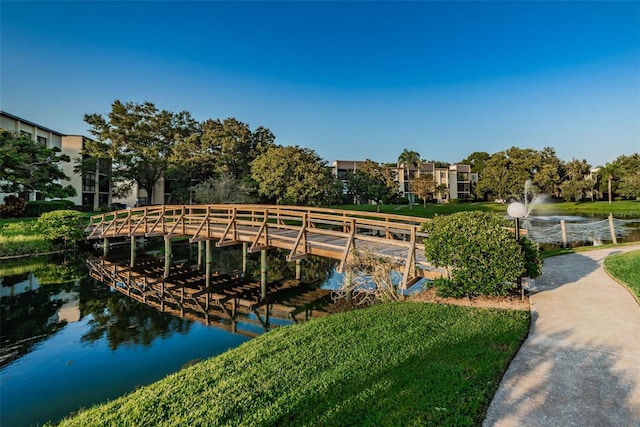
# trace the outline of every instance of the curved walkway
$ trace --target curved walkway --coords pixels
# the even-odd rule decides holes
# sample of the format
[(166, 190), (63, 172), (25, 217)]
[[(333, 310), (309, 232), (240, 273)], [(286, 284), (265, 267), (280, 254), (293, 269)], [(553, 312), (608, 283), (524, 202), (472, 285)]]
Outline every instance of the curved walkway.
[(609, 277), (602, 266), (603, 259), (611, 254), (640, 248), (634, 245), (559, 256), (546, 259), (542, 277), (535, 280), (530, 298), (532, 323), (529, 334), (507, 371), (489, 408), (483, 426), (640, 426), (640, 306), (626, 289)]

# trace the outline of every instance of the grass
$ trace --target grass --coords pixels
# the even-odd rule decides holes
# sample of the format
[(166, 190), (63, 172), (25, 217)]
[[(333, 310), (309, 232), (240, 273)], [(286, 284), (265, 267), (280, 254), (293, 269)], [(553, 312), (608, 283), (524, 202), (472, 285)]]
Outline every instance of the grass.
[(479, 425), (503, 374), (528, 332), (530, 317), (527, 311), (508, 311), (407, 302), (401, 302), (333, 315), (325, 318), (272, 331), (223, 354), (180, 371), (128, 395), (92, 408), (62, 421), (61, 426), (123, 425), (258, 426), (341, 425), (411, 426), (426, 425)]
[[(537, 204), (533, 208), (532, 213), (540, 215), (584, 215), (605, 216), (611, 213), (615, 216), (634, 217), (640, 217), (640, 201), (616, 201), (611, 204), (605, 201), (597, 201), (593, 202), (570, 202)], [(410, 210), (408, 205), (380, 205), (380, 211), (384, 213), (432, 218), (436, 215), (448, 215), (456, 212), (477, 210), (482, 211), (488, 211), (506, 214), (507, 204), (488, 202), (459, 202), (457, 203), (444, 203), (440, 204), (428, 203), (425, 209), (421, 203), (414, 205)], [(339, 209), (353, 210), (369, 212), (376, 212), (376, 205), (344, 205), (332, 207)]]
[(627, 286), (635, 296), (637, 301), (640, 302), (640, 250), (623, 253), (615, 254), (605, 258), (604, 263), (605, 270), (618, 281)]
[(0, 221), (0, 257), (6, 257), (22, 255), (31, 255), (49, 252), (54, 249), (52, 243), (43, 236), (38, 229), (36, 219), (23, 219), (21, 220), (4, 220)]

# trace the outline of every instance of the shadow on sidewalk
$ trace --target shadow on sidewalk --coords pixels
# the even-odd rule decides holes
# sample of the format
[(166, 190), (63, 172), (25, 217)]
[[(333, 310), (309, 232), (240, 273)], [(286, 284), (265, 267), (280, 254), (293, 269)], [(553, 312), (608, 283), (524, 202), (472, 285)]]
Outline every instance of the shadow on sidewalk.
[(634, 366), (621, 366), (617, 357), (619, 349), (610, 347), (576, 343), (557, 346), (558, 342), (570, 341), (573, 335), (570, 329), (545, 337), (525, 342), (516, 358), (520, 361), (510, 366), (488, 410), (483, 426), (598, 426), (640, 426), (640, 403), (638, 393), (634, 394), (634, 390), (640, 389), (640, 384), (629, 372)]

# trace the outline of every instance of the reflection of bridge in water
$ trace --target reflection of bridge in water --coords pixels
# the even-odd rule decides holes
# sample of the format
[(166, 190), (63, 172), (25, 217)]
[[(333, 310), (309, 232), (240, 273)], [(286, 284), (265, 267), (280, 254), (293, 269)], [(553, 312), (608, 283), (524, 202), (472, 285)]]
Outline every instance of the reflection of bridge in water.
[(289, 249), (288, 261), (297, 262), (310, 254), (339, 260), (337, 271), (341, 272), (354, 249), (367, 249), (380, 256), (392, 258), (403, 265), (401, 288), (406, 288), (423, 277), (432, 278), (440, 276), (442, 271), (434, 268), (426, 262), (422, 240), (426, 235), (420, 231), (422, 225), (427, 219), (397, 215), (330, 209), (289, 206), (259, 205), (181, 205), (177, 206), (150, 206), (92, 216), (88, 229), (88, 239), (104, 239), (105, 256), (108, 250), (110, 238), (126, 237), (131, 239), (131, 266), (135, 265), (135, 239), (139, 236), (164, 236), (165, 242), (164, 278), (168, 277), (171, 264), (171, 237), (188, 237), (191, 242), (198, 242), (199, 265), (206, 264), (205, 280), (208, 286), (213, 278), (210, 267), (212, 240), (219, 247), (234, 245), (243, 245), (243, 261), (248, 253), (261, 251), (261, 297), (267, 298), (267, 276), (266, 251), (272, 248)]
[(208, 284), (204, 273), (183, 265), (172, 266), (168, 277), (164, 277), (164, 261), (160, 259), (141, 259), (132, 267), (125, 261), (92, 258), (88, 260), (89, 275), (131, 298), (164, 312), (252, 337), (279, 325), (293, 322), (298, 323), (312, 318), (323, 317), (338, 310), (332, 299), (330, 290), (320, 289), (317, 284), (306, 284), (296, 280), (285, 280), (269, 284), (269, 293), (266, 298), (261, 298), (261, 283), (246, 279), (242, 275), (212, 274)]

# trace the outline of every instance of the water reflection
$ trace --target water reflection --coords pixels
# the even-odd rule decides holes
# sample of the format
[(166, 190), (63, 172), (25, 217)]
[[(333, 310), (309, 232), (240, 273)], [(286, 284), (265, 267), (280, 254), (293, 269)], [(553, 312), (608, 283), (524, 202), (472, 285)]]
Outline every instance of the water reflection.
[[(319, 284), (334, 272), (335, 261), (311, 258), (302, 261), (302, 278), (307, 284), (289, 280), (295, 273), (295, 264), (286, 262), (286, 251), (269, 251), (269, 291), (267, 300), (256, 299), (256, 283), (248, 279), (260, 275), (259, 253), (248, 258), (246, 288), (225, 301), (210, 296), (210, 309), (205, 316), (206, 303), (199, 301), (200, 306), (186, 304), (191, 292), (188, 287), (165, 292), (163, 300), (152, 292), (145, 296), (150, 304), (142, 303), (122, 290), (123, 280), (116, 289), (94, 279), (84, 258), (39, 258), (1, 263), (0, 268), (0, 316), (2, 345), (0, 349), (0, 425), (40, 425), (48, 421), (56, 422), (78, 408), (120, 396), (138, 387), (158, 380), (192, 362), (220, 354), (267, 330), (331, 312), (331, 303)], [(243, 261), (238, 248), (225, 248), (214, 251), (215, 270), (233, 279)], [(174, 260), (183, 260), (183, 266), (174, 266), (172, 274), (197, 260), (197, 245), (177, 244), (173, 246)], [(155, 242), (151, 240), (148, 245), (153, 252)], [(128, 247), (122, 245), (123, 252), (128, 256)]]
[(308, 283), (297, 280), (279, 278), (288, 276), (287, 264), (279, 264), (277, 255), (270, 260), (270, 267), (281, 266), (275, 269), (278, 279), (269, 283), (267, 297), (262, 300), (260, 283), (239, 273), (218, 273), (214, 274), (207, 289), (205, 275), (200, 271), (183, 264), (173, 266), (169, 277), (163, 280), (164, 261), (153, 258), (140, 259), (132, 269), (127, 265), (128, 260), (93, 258), (88, 259), (89, 272), (91, 276), (130, 298), (154, 308), (160, 312), (173, 314), (177, 317), (215, 326), (232, 332), (253, 336), (279, 326), (323, 316), (338, 311), (331, 297), (331, 291), (320, 287), (328, 273), (327, 263), (313, 260), (306, 265), (307, 275), (320, 275), (321, 279)]

